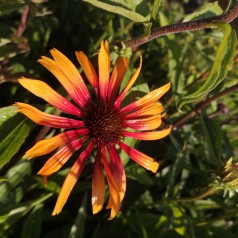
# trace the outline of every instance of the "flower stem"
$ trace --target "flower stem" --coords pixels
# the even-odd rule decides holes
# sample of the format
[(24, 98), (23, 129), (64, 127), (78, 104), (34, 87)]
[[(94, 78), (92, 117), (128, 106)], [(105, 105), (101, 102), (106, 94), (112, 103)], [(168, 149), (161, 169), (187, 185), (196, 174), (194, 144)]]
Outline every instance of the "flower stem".
[(211, 23), (218, 22), (224, 22), (228, 23), (234, 20), (238, 15), (238, 2), (237, 2), (232, 9), (230, 9), (227, 13), (220, 15), (212, 17), (197, 20), (186, 22), (181, 22), (165, 26), (152, 29), (148, 37), (142, 36), (140, 36), (130, 40), (124, 42), (125, 46), (133, 48), (148, 42), (152, 40), (161, 36), (170, 34), (175, 33), (180, 33), (190, 31), (200, 30), (202, 29), (215, 28), (215, 26)]
[(170, 199), (166, 200), (168, 199), (166, 199), (162, 201), (171, 202), (191, 202), (202, 199), (210, 195), (215, 193), (218, 189), (219, 188), (214, 187), (210, 187), (209, 189), (202, 193), (193, 197), (182, 198)]

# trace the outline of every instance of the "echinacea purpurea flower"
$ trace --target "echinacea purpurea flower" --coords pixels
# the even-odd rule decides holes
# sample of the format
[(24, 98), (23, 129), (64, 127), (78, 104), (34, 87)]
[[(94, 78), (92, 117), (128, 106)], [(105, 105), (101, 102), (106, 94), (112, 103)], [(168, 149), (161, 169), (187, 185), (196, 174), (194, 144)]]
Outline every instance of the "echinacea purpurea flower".
[(25, 153), (24, 158), (30, 159), (47, 154), (57, 149), (58, 150), (44, 165), (38, 173), (42, 176), (46, 185), (48, 176), (58, 171), (69, 159), (75, 151), (83, 149), (71, 168), (63, 184), (52, 215), (60, 213), (89, 158), (95, 147), (96, 153), (93, 167), (92, 184), (92, 209), (94, 214), (99, 212), (103, 208), (105, 193), (104, 172), (107, 179), (110, 193), (107, 208), (111, 210), (110, 219), (114, 218), (119, 211), (126, 189), (126, 178), (123, 165), (117, 149), (119, 147), (132, 159), (145, 168), (155, 173), (160, 165), (150, 157), (124, 143), (123, 138), (129, 137), (141, 140), (158, 140), (170, 134), (171, 128), (161, 129), (162, 118), (165, 114), (163, 105), (158, 100), (171, 88), (169, 83), (153, 91), (126, 106), (121, 106), (122, 101), (136, 80), (140, 72), (142, 64), (141, 56), (139, 66), (131, 76), (125, 87), (119, 91), (123, 79), (128, 68), (129, 60), (123, 56), (118, 58), (113, 69), (110, 74), (110, 62), (108, 42), (103, 40), (98, 57), (98, 75), (87, 57), (83, 52), (76, 52), (76, 57), (84, 72), (89, 83), (93, 89), (93, 95), (91, 95), (78, 70), (68, 58), (55, 48), (50, 51), (53, 59), (44, 56), (38, 61), (55, 76), (72, 99), (73, 103), (59, 94), (47, 84), (39, 80), (23, 78), (19, 79), (20, 84), (32, 93), (46, 101), (52, 106), (74, 116), (74, 119), (66, 117), (47, 114), (28, 104), (19, 102), (15, 104), (19, 111), (36, 123), (45, 126), (67, 130), (51, 138), (42, 140), (37, 143)]

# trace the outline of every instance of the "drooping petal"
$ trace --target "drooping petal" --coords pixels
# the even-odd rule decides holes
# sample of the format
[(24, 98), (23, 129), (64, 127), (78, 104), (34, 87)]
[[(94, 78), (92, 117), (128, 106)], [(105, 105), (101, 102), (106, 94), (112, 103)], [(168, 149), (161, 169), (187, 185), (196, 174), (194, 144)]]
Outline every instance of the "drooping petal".
[(109, 187), (110, 193), (108, 204), (106, 208), (109, 209), (111, 209), (110, 217), (108, 219), (110, 220), (114, 218), (118, 213), (120, 209), (120, 192), (117, 187), (117, 185), (115, 181), (111, 170), (109, 166), (107, 161), (105, 147), (103, 146), (101, 147), (102, 151), (102, 157), (103, 161), (104, 169), (106, 173), (108, 183)]
[(106, 102), (106, 99), (108, 90), (110, 71), (110, 65), (109, 48), (107, 40), (106, 42), (102, 41), (101, 44), (101, 46), (98, 58), (99, 76), (99, 87), (100, 95), (104, 102)]
[(21, 85), (32, 93), (48, 102), (51, 105), (63, 111), (73, 115), (80, 116), (82, 114), (80, 110), (71, 103), (65, 98), (63, 97), (54, 90), (47, 84), (39, 80), (35, 80), (31, 79), (22, 78), (18, 80)]
[(80, 129), (76, 130), (72, 130), (65, 132), (62, 133), (51, 138), (45, 139), (38, 142), (30, 149), (27, 151), (23, 157), (24, 158), (31, 159), (35, 157), (40, 156), (47, 154), (51, 152), (57, 148), (65, 144), (69, 143), (69, 142), (78, 138), (84, 136), (88, 133), (88, 129)]
[(126, 189), (126, 177), (124, 169), (124, 167), (117, 151), (114, 145), (110, 145), (112, 146), (108, 146), (108, 149), (110, 157), (110, 168), (116, 184), (119, 191), (120, 197), (120, 201), (122, 201), (124, 197)]
[(143, 97), (132, 103), (128, 105), (121, 109), (121, 113), (129, 113), (129, 112), (137, 110), (143, 107), (145, 107), (152, 103), (156, 102), (159, 99), (169, 90), (171, 84), (169, 83), (149, 93)]
[(144, 132), (134, 132), (124, 131), (123, 134), (125, 136), (131, 137), (140, 140), (157, 140), (163, 138), (168, 135), (170, 134), (172, 128), (171, 126), (167, 129), (162, 130), (158, 131)]
[(18, 112), (21, 112), (33, 121), (38, 124), (50, 127), (59, 128), (81, 128), (85, 127), (84, 123), (81, 121), (67, 118), (58, 116), (51, 115), (46, 113), (42, 112), (36, 108), (28, 104), (22, 103), (16, 103), (13, 105), (19, 108)]
[(44, 176), (48, 176), (56, 172), (65, 164), (75, 151), (76, 151), (81, 148), (85, 140), (86, 139), (78, 139), (73, 141), (72, 141), (65, 146), (56, 153), (49, 159), (47, 161), (37, 174), (39, 174)]
[(47, 57), (44, 57), (43, 55), (42, 59), (39, 59), (38, 62), (40, 63), (52, 73), (58, 80), (59, 81), (66, 91), (77, 104), (83, 108), (89, 103), (86, 99), (84, 95), (84, 92), (87, 96), (87, 90), (85, 91), (83, 91), (79, 89), (77, 84), (74, 79), (69, 78), (68, 76), (64, 74), (60, 68), (58, 66), (55, 61)]
[(83, 70), (89, 82), (95, 89), (98, 88), (98, 77), (95, 71), (95, 70), (87, 56), (81, 51), (77, 52), (75, 52), (77, 59)]
[(91, 153), (95, 142), (92, 140), (86, 148), (80, 155), (70, 170), (70, 171), (65, 180), (62, 187), (54, 209), (52, 215), (56, 215), (60, 213), (68, 198), (81, 173), (86, 164), (87, 160)]
[(127, 120), (125, 123), (125, 125), (133, 129), (138, 130), (152, 130), (156, 129), (160, 126), (162, 122), (161, 117), (161, 115), (155, 115), (150, 117), (141, 119)]
[(127, 145), (121, 141), (118, 143), (121, 148), (129, 157), (142, 166), (147, 169), (155, 173), (156, 173), (159, 167), (159, 163), (153, 160), (154, 159), (137, 150)]
[[(157, 115), (163, 112), (164, 110), (164, 109), (163, 105), (159, 102), (156, 102), (152, 103), (147, 106), (141, 108), (133, 112), (128, 113), (130, 114), (125, 114), (124, 117), (126, 119), (133, 119), (144, 118), (146, 116), (150, 116)], [(123, 112), (122, 114), (124, 114)]]
[(82, 95), (87, 103), (90, 99), (91, 98), (88, 90), (78, 70), (74, 65), (66, 56), (56, 49), (51, 49), (50, 52), (54, 59), (58, 67), (61, 71), (68, 79), (72, 84), (74, 84), (78, 91), (84, 95)]
[(101, 163), (101, 154), (100, 147), (98, 147), (98, 149), (95, 160), (93, 169), (92, 184), (92, 206), (93, 214), (95, 214), (102, 210), (104, 202), (105, 192), (105, 185), (104, 176)]
[(142, 56), (140, 56), (140, 62), (139, 66), (136, 70), (132, 75), (129, 80), (127, 84), (118, 97), (115, 102), (115, 106), (118, 107), (119, 107), (126, 94), (132, 86), (138, 77), (142, 66)]
[(128, 66), (129, 62), (127, 58), (121, 57), (120, 56), (117, 60), (113, 70), (111, 76), (109, 84), (108, 93), (108, 100), (109, 102), (114, 101), (117, 95), (119, 89), (121, 85), (123, 79), (128, 68)]

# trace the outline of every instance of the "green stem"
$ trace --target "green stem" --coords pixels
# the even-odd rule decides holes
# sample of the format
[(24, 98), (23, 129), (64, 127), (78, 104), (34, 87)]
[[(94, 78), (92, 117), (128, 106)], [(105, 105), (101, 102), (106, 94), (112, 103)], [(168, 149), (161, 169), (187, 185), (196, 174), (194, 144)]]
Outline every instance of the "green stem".
[(232, 9), (231, 9), (225, 14), (220, 15), (218, 16), (201, 19), (187, 22), (181, 22), (170, 25), (165, 26), (153, 29), (151, 31), (148, 37), (142, 36), (129, 40), (124, 42), (125, 46), (133, 48), (148, 42), (152, 40), (161, 36), (170, 34), (175, 33), (179, 33), (204, 29), (213, 28), (215, 27), (212, 23), (219, 21), (220, 22), (224, 22), (228, 23), (234, 20), (238, 15), (238, 2), (237, 2)]
[(182, 198), (170, 199), (166, 199), (162, 201), (166, 202), (191, 202), (202, 199), (210, 195), (215, 193), (218, 189), (219, 188), (214, 187), (212, 187), (202, 193), (193, 197)]

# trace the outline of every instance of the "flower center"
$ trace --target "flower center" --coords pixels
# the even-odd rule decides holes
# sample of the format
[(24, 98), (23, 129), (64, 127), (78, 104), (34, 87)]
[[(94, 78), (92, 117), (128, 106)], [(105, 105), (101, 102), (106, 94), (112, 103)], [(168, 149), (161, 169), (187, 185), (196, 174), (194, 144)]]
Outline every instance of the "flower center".
[(117, 109), (110, 105), (98, 105), (98, 106), (94, 108), (91, 112), (89, 112), (86, 118), (86, 124), (89, 130), (90, 136), (93, 138), (97, 139), (97, 140), (106, 144), (117, 143), (122, 137), (122, 132), (125, 127), (123, 117), (122, 117)]

